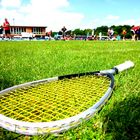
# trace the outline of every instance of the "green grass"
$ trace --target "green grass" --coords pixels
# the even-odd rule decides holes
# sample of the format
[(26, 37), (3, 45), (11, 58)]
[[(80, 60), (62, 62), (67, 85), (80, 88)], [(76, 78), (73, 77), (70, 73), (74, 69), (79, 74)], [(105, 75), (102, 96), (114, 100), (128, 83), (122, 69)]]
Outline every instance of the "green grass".
[[(89, 71), (93, 71), (111, 68), (115, 65), (122, 63), (126, 60), (131, 60), (135, 63), (135, 67), (127, 71), (121, 73), (115, 76), (115, 88), (112, 96), (105, 106), (103, 107), (101, 111), (94, 116), (91, 120), (84, 122), (79, 126), (61, 134), (57, 135), (49, 135), (28, 137), (28, 139), (34, 140), (46, 139), (51, 140), (57, 139), (64, 140), (78, 140), (76, 139), (87, 140), (93, 139), (98, 140), (132, 140), (132, 139), (136, 140), (140, 139), (140, 130), (139, 132), (140, 124), (140, 69), (140, 42), (127, 41), (120, 42), (114, 41), (103, 42), (105, 41), (62, 41), (34, 42), (30, 41), (24, 42), (4, 42), (0, 41), (0, 91), (8, 87), (30, 81), (42, 79), (55, 76)], [(15, 136), (19, 140), (27, 139), (27, 137), (16, 134), (0, 128), (0, 139), (4, 140), (15, 139)]]

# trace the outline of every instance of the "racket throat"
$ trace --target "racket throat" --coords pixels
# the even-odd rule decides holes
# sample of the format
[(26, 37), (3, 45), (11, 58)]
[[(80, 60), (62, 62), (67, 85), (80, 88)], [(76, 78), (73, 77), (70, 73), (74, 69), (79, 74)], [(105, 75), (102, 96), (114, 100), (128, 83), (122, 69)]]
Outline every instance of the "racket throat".
[(112, 68), (112, 69), (100, 71), (101, 74), (108, 74), (106, 73), (113, 74), (118, 74), (118, 69), (116, 68)]

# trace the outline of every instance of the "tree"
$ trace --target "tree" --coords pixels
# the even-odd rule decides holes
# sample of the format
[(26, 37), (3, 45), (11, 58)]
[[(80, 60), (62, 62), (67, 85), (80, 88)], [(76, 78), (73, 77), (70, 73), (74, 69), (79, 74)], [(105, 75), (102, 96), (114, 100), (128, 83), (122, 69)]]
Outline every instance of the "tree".
[(109, 26), (100, 26), (102, 27), (97, 27), (95, 30), (95, 34), (98, 35), (99, 35), (100, 32), (102, 32), (102, 35), (107, 35), (108, 27)]
[[(126, 32), (127, 32), (125, 37), (129, 39), (129, 37), (130, 39), (132, 35), (131, 30), (132, 26), (128, 25), (119, 25), (117, 26), (113, 25), (109, 27), (107, 26), (101, 26), (96, 28), (94, 33), (97, 35), (99, 35), (100, 32), (102, 32), (102, 35), (107, 35), (108, 29), (111, 28), (114, 30), (114, 35), (121, 35), (119, 36), (123, 37), (123, 34), (122, 33), (125, 28)], [(73, 31), (69, 30), (65, 33), (68, 35), (80, 35), (87, 36), (87, 34), (91, 35), (93, 30), (94, 29), (85, 29), (83, 30), (79, 28), (78, 28), (74, 30)], [(59, 31), (58, 34), (61, 35), (62, 35), (62, 31)], [(57, 33), (55, 32), (51, 34), (53, 34), (53, 35)]]
[(76, 28), (73, 32), (73, 34), (80, 35), (84, 35), (84, 31), (79, 28), (77, 30)]
[(69, 29), (66, 33), (66, 35), (72, 35), (72, 31), (70, 30)]
[(92, 29), (86, 29), (82, 32), (84, 32), (84, 35), (89, 35), (89, 37), (92, 33)]

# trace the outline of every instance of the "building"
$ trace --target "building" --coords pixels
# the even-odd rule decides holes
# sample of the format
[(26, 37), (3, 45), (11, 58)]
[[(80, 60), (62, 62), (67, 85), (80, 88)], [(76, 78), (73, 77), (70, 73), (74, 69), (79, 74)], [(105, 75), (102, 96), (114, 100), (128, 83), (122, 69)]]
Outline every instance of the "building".
[(15, 26), (11, 25), (10, 27), (11, 35), (14, 36), (21, 36), (22, 31), (23, 32), (30, 33), (34, 34), (35, 37), (41, 37), (46, 36), (46, 28), (48, 27), (44, 26), (17, 26), (13, 25)]

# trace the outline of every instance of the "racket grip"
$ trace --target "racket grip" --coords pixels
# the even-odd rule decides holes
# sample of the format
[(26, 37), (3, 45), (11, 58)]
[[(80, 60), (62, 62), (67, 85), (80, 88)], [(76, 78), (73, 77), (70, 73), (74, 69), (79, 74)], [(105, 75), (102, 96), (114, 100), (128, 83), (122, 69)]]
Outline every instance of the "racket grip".
[(134, 63), (132, 61), (128, 60), (129, 61), (126, 61), (123, 63), (113, 67), (119, 71), (117, 72), (119, 72), (123, 71), (132, 67), (134, 67)]

